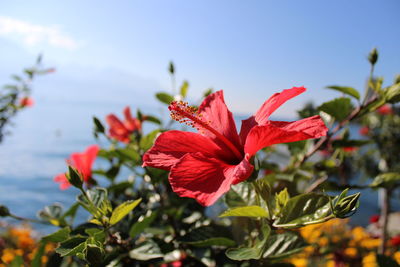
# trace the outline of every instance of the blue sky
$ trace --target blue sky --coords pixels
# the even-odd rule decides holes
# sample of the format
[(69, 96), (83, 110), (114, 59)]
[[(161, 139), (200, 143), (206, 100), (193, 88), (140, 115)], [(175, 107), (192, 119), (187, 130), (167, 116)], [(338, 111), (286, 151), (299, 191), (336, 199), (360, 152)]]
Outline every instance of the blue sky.
[(42, 78), (35, 84), (35, 94), (39, 101), (63, 102), (78, 105), (102, 104), (105, 112), (117, 112), (125, 105), (144, 107), (157, 105), (152, 95), (157, 91), (169, 89), (170, 83), (166, 68), (169, 61), (173, 60), (177, 68), (177, 80), (188, 79), (191, 85), (189, 95), (191, 99), (197, 100), (206, 88), (224, 89), (229, 107), (236, 113), (252, 113), (272, 94), (286, 88), (305, 85), (308, 91), (277, 111), (277, 116), (292, 117), (295, 110), (308, 100), (320, 103), (339, 94), (322, 88), (331, 84), (347, 85), (362, 89), (369, 70), (366, 56), (374, 46), (380, 50), (380, 60), (376, 72), (391, 81), (400, 71), (399, 29), (400, 23), (400, 2), (396, 0), (378, 1), (363, 0), (343, 1), (238, 1), (234, 0), (172, 1), (13, 1), (0, 1), (0, 54), (2, 61), (0, 68), (0, 83), (6, 83), (8, 75), (31, 63), (39, 52), (43, 52), (46, 64), (58, 68), (54, 75)]

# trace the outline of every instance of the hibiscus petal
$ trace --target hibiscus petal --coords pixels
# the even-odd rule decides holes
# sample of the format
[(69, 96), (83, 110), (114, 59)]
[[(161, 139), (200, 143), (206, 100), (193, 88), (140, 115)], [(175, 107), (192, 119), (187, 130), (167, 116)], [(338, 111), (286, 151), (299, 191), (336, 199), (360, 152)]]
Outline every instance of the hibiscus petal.
[(257, 151), (265, 147), (275, 144), (293, 142), (325, 136), (328, 130), (320, 116), (314, 116), (302, 120), (291, 122), (283, 122), (269, 121), (269, 123), (265, 125), (253, 127), (247, 136), (245, 143), (245, 152), (253, 156), (257, 153)]
[[(202, 117), (209, 125), (220, 133), (233, 143), (236, 147), (240, 147), (240, 142), (232, 112), (229, 111), (224, 101), (224, 97), (222, 89), (206, 97), (202, 103), (199, 108), (199, 112), (202, 116)], [(208, 131), (201, 134), (212, 137), (216, 143), (222, 142), (220, 140), (215, 138), (215, 135)]]
[(123, 111), (125, 118), (124, 124), (128, 131), (132, 132), (135, 131), (139, 130), (141, 126), (140, 125), (140, 121), (136, 118), (132, 117), (130, 107), (128, 106), (126, 107), (125, 107)]
[(74, 167), (78, 169), (78, 171), (82, 173), (83, 175), (84, 180), (86, 181), (90, 178), (92, 171), (92, 166), (95, 160), (100, 149), (101, 148), (97, 145), (91, 145), (82, 153), (72, 153), (71, 156), (71, 160), (73, 163)]
[(250, 176), (253, 170), (253, 166), (245, 158), (244, 162), (237, 165), (229, 165), (217, 159), (205, 155), (201, 153), (190, 153), (182, 157), (171, 169), (169, 180), (173, 190), (175, 192), (182, 197), (188, 197), (196, 199), (202, 206), (209, 206), (215, 203), (218, 199), (220, 197), (229, 190), (232, 184), (245, 180)]
[(245, 120), (242, 120), (242, 123), (240, 133), (240, 139), (243, 145), (247, 135), (254, 126), (259, 125), (263, 125), (267, 123), (271, 114), (278, 108), (287, 101), (296, 96), (304, 92), (307, 89), (303, 87), (292, 87), (294, 88), (284, 90), (280, 93), (277, 93), (273, 95), (267, 100), (264, 103), (254, 116), (252, 116)]
[(220, 158), (222, 159), (231, 157), (231, 152), (222, 149), (209, 138), (198, 133), (178, 131), (176, 129), (162, 133), (155, 141), (154, 146), (143, 155), (143, 167), (148, 166), (168, 170), (187, 153), (201, 152), (206, 155), (216, 158)]
[(69, 188), (71, 186), (67, 179), (65, 174), (63, 173), (58, 175), (54, 178), (54, 181), (60, 183), (60, 188), (61, 190), (65, 190)]
[(118, 117), (113, 114), (110, 114), (106, 116), (106, 121), (109, 125), (113, 132), (118, 135), (122, 135), (126, 133), (128, 131), (124, 125), (119, 119)]

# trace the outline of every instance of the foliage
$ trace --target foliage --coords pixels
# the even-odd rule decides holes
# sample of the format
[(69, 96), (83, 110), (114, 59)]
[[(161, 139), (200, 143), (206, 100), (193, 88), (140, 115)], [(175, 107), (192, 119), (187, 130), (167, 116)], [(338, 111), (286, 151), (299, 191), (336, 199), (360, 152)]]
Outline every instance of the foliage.
[(7, 128), (6, 126), (10, 124), (12, 118), (21, 110), (28, 106), (33, 105), (33, 100), (28, 96), (31, 94), (32, 86), (32, 81), (39, 75), (43, 75), (49, 73), (54, 72), (54, 68), (42, 68), (42, 57), (43, 56), (39, 55), (34, 66), (24, 69), (22, 73), (18, 75), (11, 75), (13, 82), (9, 83), (3, 86), (0, 91), (0, 143), (4, 137), (7, 133)]
[[(94, 137), (103, 146), (97, 155), (107, 167), (83, 173), (78, 166), (69, 167), (66, 176), (67, 182), (81, 191), (74, 205), (66, 209), (56, 204), (44, 208), (39, 214), (39, 221), (59, 227), (57, 231), (43, 238), (41, 242), (58, 242), (57, 252), (50, 257), (52, 266), (62, 266), (73, 262), (78, 266), (272, 266), (278, 263), (287, 262), (290, 256), (306, 251), (302, 255), (329, 255), (334, 262), (339, 262), (334, 256), (334, 251), (349, 258), (359, 247), (363, 254), (357, 255), (357, 260), (368, 257), (368, 251), (364, 251), (365, 243), (373, 243), (373, 249), (387, 241), (384, 235), (377, 239), (366, 238), (357, 243), (360, 234), (343, 226), (349, 216), (355, 213), (359, 205), (360, 193), (348, 191), (363, 186), (350, 183), (355, 175), (353, 163), (358, 161), (353, 151), (371, 148), (375, 151), (365, 155), (372, 157), (380, 168), (371, 170), (377, 178), (370, 187), (391, 187), (398, 185), (398, 146), (389, 147), (391, 142), (399, 142), (397, 110), (394, 103), (400, 99), (399, 82), (383, 88), (381, 78), (376, 78), (371, 75), (366, 92), (362, 98), (359, 91), (351, 87), (338, 85), (327, 87), (346, 95), (324, 103), (317, 108), (310, 104), (298, 113), (303, 117), (320, 114), (329, 128), (327, 135), (318, 139), (301, 141), (266, 147), (250, 159), (255, 168), (251, 178), (234, 185), (213, 207), (205, 208), (192, 199), (179, 197), (169, 185), (169, 171), (142, 166), (142, 157), (152, 146), (159, 135), (176, 127), (172, 120), (166, 122), (152, 115), (144, 114), (139, 110), (133, 119), (128, 108), (124, 110), (125, 120), (121, 121), (113, 113), (106, 117), (107, 126), (101, 118), (94, 118)], [(158, 92), (155, 97), (164, 105), (170, 105), (172, 101), (183, 101), (188, 97), (189, 83), (184, 80), (178, 91), (175, 87), (176, 68), (171, 62), (168, 69), (171, 76), (172, 92)], [(371, 138), (357, 139), (349, 133), (349, 127), (354, 121), (372, 128)], [(327, 237), (324, 230), (317, 229), (327, 226), (338, 226), (342, 232), (339, 241), (334, 238), (337, 234)], [(77, 211), (82, 208), (91, 216), (86, 222), (74, 223)], [(22, 219), (4, 207), (0, 208), (0, 216)], [(381, 115), (378, 109), (388, 103), (392, 105), (392, 114)], [(375, 50), (369, 57), (373, 68), (376, 64), (378, 56)], [(153, 124), (153, 130), (145, 133), (142, 123)], [(349, 250), (338, 248), (340, 242), (347, 242)], [(365, 170), (370, 172), (371, 166), (365, 166)], [(203, 96), (210, 95), (211, 91), (207, 90)], [(196, 112), (195, 107), (190, 107), (191, 111)], [(387, 155), (381, 153), (387, 148)], [(379, 253), (385, 255), (385, 249)], [(378, 260), (386, 259), (379, 256)]]

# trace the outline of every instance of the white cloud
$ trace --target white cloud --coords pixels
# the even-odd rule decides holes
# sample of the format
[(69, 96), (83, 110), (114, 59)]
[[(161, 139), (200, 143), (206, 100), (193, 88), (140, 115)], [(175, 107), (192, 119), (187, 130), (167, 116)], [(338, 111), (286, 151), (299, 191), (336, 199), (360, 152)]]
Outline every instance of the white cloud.
[(24, 21), (15, 19), (10, 17), (0, 16), (0, 36), (3, 36), (15, 39), (16, 38), (24, 43), (24, 45), (31, 47), (44, 44), (49, 46), (71, 50), (74, 50), (78, 48), (78, 42), (71, 37), (64, 33), (56, 26), (45, 26), (34, 24)]

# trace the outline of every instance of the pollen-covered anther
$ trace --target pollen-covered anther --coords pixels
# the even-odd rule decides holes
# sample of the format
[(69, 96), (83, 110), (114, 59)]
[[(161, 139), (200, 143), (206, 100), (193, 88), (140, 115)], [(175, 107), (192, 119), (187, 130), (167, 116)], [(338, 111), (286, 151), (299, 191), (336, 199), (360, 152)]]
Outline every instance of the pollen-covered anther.
[(189, 106), (187, 102), (179, 101), (173, 101), (168, 108), (169, 108), (170, 112), (170, 115), (172, 119), (189, 126), (198, 129), (198, 130), (207, 123), (202, 120), (202, 114), (200, 113), (199, 112), (197, 108), (192, 106)]

